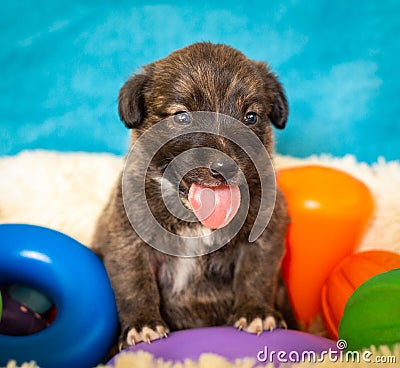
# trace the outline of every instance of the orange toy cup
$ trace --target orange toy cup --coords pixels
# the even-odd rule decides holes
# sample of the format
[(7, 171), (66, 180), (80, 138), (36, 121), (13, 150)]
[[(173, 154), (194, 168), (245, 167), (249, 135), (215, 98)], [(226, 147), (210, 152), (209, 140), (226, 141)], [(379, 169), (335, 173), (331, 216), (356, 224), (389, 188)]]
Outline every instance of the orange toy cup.
[(324, 285), (322, 291), (322, 307), (323, 315), (329, 336), (334, 339), (338, 339), (338, 327), (343, 314), (346, 303), (353, 292), (363, 283), (375, 275), (400, 267), (400, 255), (389, 251), (373, 250), (354, 254), (348, 257), (341, 262), (335, 268)]
[(278, 185), (282, 190), (288, 203), (288, 209), (291, 220), (287, 235), (287, 250), (283, 263), (283, 275), (286, 283), (296, 316), (301, 325), (306, 329), (319, 316), (321, 308), (321, 290), (328, 276), (332, 270), (342, 259), (351, 254), (359, 243), (365, 231), (373, 211), (374, 205), (372, 194), (365, 184), (344, 172), (331, 168), (313, 165), (278, 170), (277, 179)]

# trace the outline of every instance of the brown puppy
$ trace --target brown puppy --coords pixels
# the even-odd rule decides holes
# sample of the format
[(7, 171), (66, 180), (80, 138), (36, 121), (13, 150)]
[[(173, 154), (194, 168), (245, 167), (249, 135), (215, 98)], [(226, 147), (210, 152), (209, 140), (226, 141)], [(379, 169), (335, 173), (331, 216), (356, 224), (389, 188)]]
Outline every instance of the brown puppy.
[[(197, 43), (174, 52), (165, 58), (145, 66), (141, 72), (129, 79), (121, 89), (119, 97), (119, 112), (121, 119), (132, 132), (132, 145), (147, 130), (163, 119), (169, 120), (168, 130), (181, 129), (179, 134), (160, 148), (155, 154), (145, 175), (145, 191), (148, 205), (156, 221), (169, 232), (181, 236), (199, 236), (198, 247), (204, 246), (207, 254), (197, 257), (181, 257), (163, 253), (146, 244), (133, 228), (128, 218), (124, 202), (128, 202), (136, 220), (151, 232), (153, 224), (140, 208), (135, 209), (135, 204), (140, 198), (135, 191), (137, 188), (119, 180), (98, 223), (92, 246), (103, 259), (115, 292), (121, 326), (120, 347), (163, 337), (170, 331), (179, 329), (230, 324), (252, 333), (288, 326), (294, 329), (296, 325), (280, 274), (281, 261), (284, 253), (284, 237), (288, 222), (285, 201), (278, 190), (271, 219), (267, 227), (253, 244), (249, 242), (248, 237), (259, 210), (262, 193), (257, 169), (242, 148), (223, 137), (202, 132), (185, 134), (182, 127), (192, 124), (192, 111), (208, 111), (231, 117), (241, 122), (241, 126), (251, 130), (269, 153), (273, 152), (272, 124), (280, 129), (285, 128), (288, 112), (287, 102), (281, 85), (266, 64), (249, 60), (240, 52), (225, 45), (206, 43)], [(188, 208), (194, 207), (189, 197), (200, 188), (209, 188), (217, 194), (218, 188), (241, 188), (246, 183), (250, 193), (249, 210), (239, 231), (226, 245), (212, 252), (207, 247), (223, 241), (223, 237), (201, 238), (211, 233), (209, 224), (181, 220), (169, 212), (162, 197), (161, 186), (163, 180), (172, 188), (176, 187), (181, 201)], [(174, 180), (162, 178), (168, 164), (180, 154), (194, 147), (210, 147), (225, 155), (207, 157), (209, 165), (195, 165)], [(139, 150), (134, 158), (127, 161), (125, 171), (135, 175), (135, 164), (143, 159)], [(230, 199), (241, 199), (240, 194), (231, 194)], [(272, 175), (271, 170), (260, 175)], [(197, 159), (188, 155), (188, 161)], [(238, 167), (245, 176), (240, 177)]]

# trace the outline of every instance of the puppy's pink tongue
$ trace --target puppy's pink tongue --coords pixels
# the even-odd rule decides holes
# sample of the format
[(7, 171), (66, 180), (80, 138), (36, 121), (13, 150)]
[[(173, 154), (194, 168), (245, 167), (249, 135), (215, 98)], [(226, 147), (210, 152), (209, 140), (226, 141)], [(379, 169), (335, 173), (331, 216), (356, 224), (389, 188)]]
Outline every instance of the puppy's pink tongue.
[(196, 216), (204, 226), (213, 229), (218, 229), (227, 225), (237, 213), (240, 203), (240, 191), (238, 185), (222, 185), (215, 187), (208, 187), (196, 184), (192, 184), (189, 190), (188, 199), (193, 210)]

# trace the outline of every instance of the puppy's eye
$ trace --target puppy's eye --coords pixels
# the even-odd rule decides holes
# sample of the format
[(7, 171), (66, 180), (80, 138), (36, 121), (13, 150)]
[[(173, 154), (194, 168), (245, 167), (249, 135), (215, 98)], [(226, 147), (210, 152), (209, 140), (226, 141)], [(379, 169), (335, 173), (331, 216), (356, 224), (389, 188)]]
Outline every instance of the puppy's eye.
[(257, 123), (258, 119), (258, 117), (256, 113), (254, 112), (248, 112), (244, 117), (244, 122), (249, 125), (251, 125)]
[(189, 113), (185, 111), (184, 111), (176, 113), (173, 117), (174, 121), (174, 122), (178, 124), (185, 125), (190, 124), (191, 120), (191, 117)]

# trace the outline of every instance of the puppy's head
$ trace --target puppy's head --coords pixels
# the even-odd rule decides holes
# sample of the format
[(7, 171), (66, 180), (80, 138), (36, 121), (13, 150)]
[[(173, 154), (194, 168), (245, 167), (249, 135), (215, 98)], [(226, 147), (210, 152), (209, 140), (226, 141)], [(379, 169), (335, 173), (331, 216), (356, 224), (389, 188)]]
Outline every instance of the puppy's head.
[[(226, 45), (206, 43), (197, 43), (174, 52), (165, 58), (145, 66), (142, 71), (129, 79), (121, 89), (119, 97), (119, 110), (120, 118), (128, 128), (132, 129), (132, 144), (137, 137), (154, 124), (169, 117), (177, 124), (188, 125), (192, 123), (192, 112), (201, 111), (209, 111), (232, 117), (253, 131), (270, 154), (273, 149), (273, 144), (271, 124), (279, 129), (284, 129), (288, 116), (288, 104), (281, 84), (265, 63), (250, 60), (240, 52)], [(220, 185), (241, 185), (237, 168), (239, 167), (247, 178), (253, 177), (257, 171), (251, 161), (236, 144), (227, 139), (204, 133), (182, 134), (163, 146), (155, 156), (153, 164), (161, 174), (170, 161), (183, 152), (196, 147), (208, 147), (224, 153), (220, 156), (211, 154), (207, 164), (187, 172), (179, 184), (183, 196), (187, 196), (190, 187), (194, 184), (210, 187), (216, 187)]]

